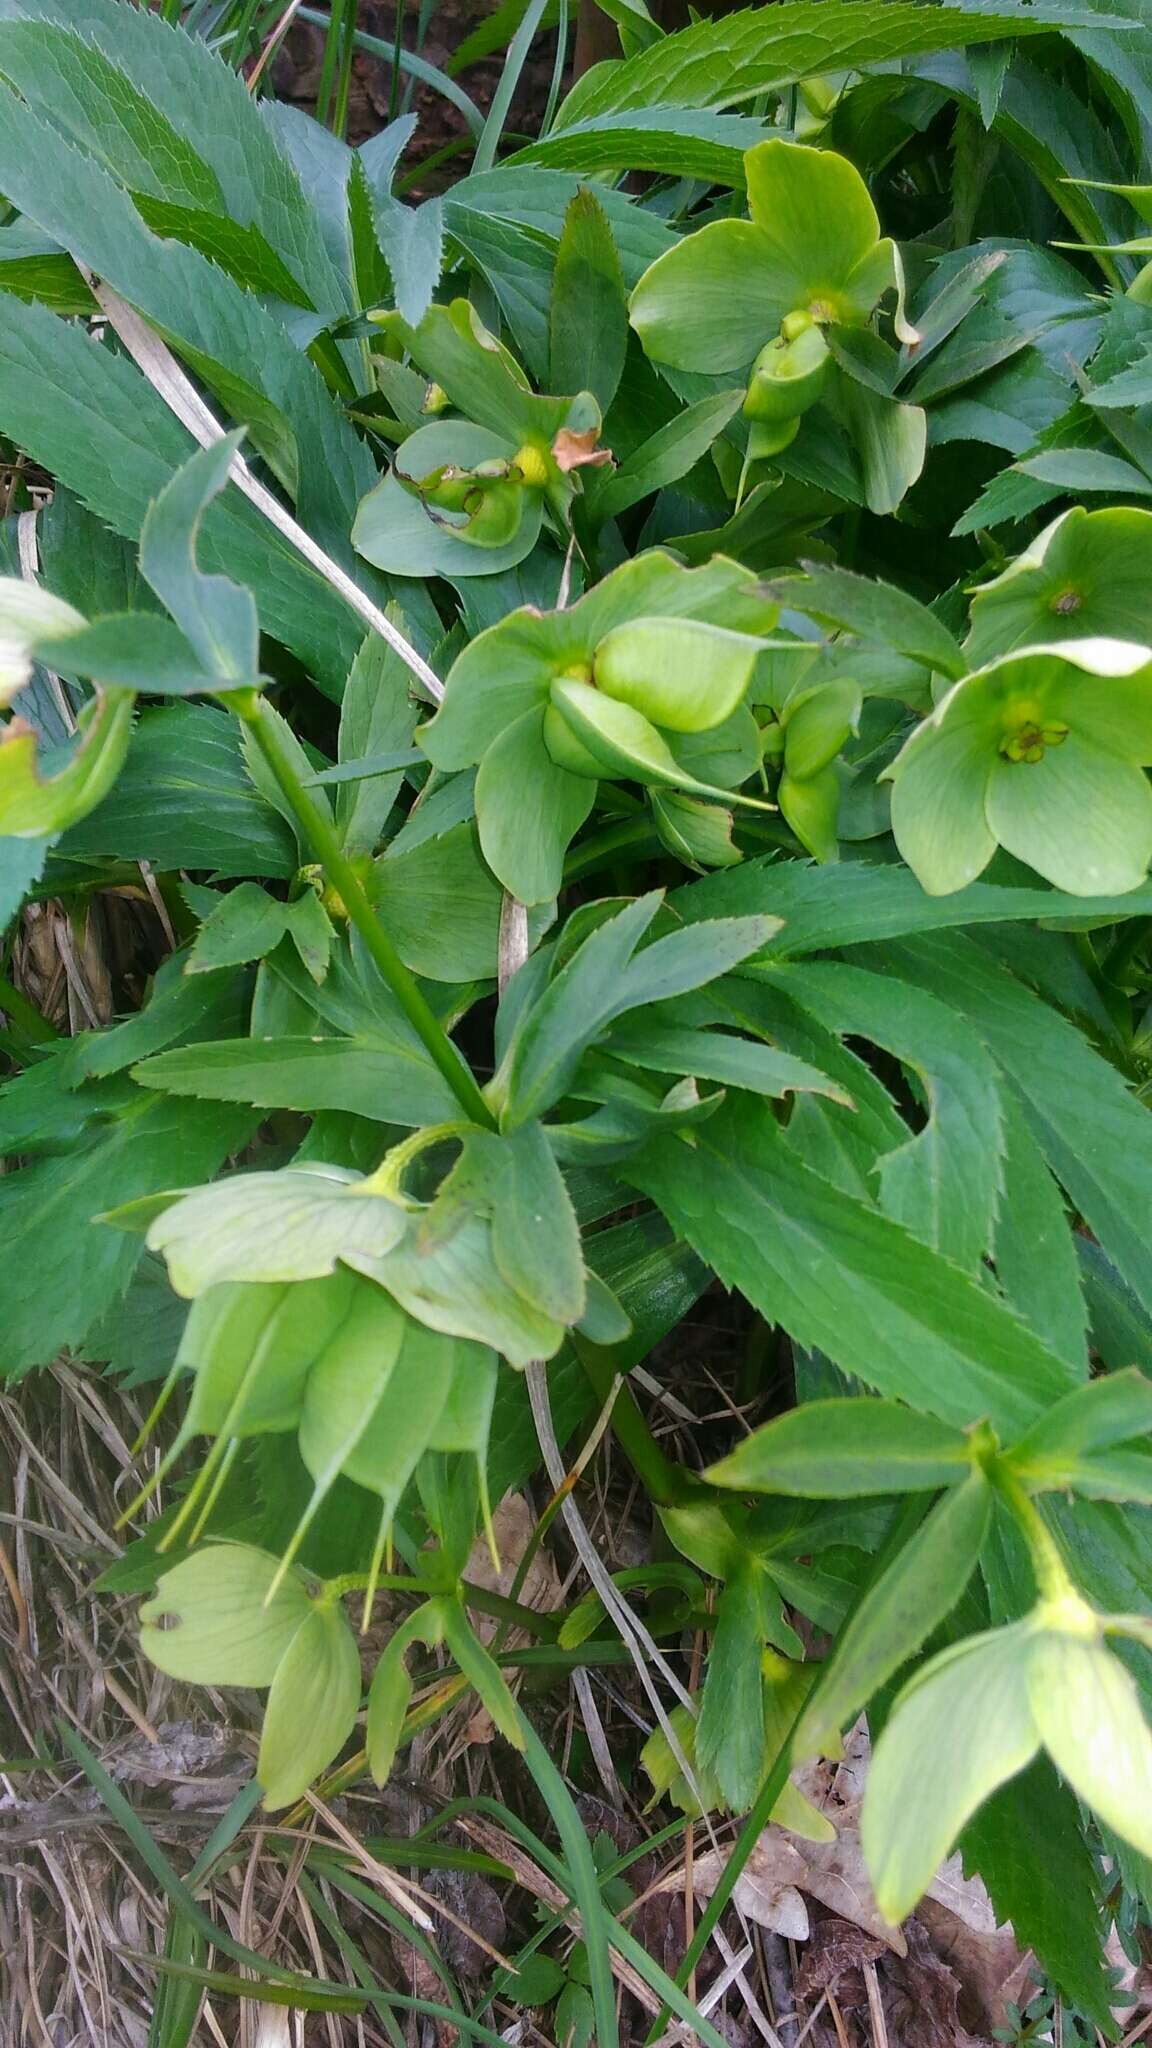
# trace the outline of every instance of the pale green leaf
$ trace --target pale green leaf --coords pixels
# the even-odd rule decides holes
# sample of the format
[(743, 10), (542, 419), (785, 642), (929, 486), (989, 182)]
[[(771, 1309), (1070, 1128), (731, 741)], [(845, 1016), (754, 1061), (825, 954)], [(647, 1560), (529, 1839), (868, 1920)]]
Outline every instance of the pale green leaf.
[(897, 1924), (916, 1906), (965, 1824), (986, 1797), (1030, 1762), (1041, 1745), (1029, 1697), (1030, 1635), (1025, 1624), (970, 1639), (927, 1664), (898, 1698), (872, 1757), (861, 1822), (861, 1838), (877, 1904), (892, 1924)]
[(339, 1604), (317, 1605), (291, 1643), (273, 1682), (265, 1712), (256, 1774), (264, 1792), (264, 1805), (269, 1811), (283, 1808), (301, 1797), (313, 1780), (334, 1760), (352, 1730), (361, 1697), (360, 1660), (356, 1640)]
[(295, 1638), (313, 1612), (313, 1600), (301, 1575), (291, 1572), (281, 1582), (271, 1600), (266, 1599), (278, 1570), (278, 1560), (262, 1551), (239, 1543), (209, 1542), (159, 1577), (155, 1596), (140, 1608), (140, 1649), (166, 1675), (200, 1685), (268, 1686)]

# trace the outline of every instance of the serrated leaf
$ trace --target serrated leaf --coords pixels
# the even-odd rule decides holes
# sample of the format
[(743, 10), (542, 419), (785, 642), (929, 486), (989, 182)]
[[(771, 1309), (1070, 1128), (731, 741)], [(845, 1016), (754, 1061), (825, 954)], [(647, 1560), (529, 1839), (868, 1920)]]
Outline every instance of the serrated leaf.
[(162, 1090), (166, 1095), (303, 1110), (343, 1109), (381, 1121), (409, 1127), (451, 1119), (457, 1101), (422, 1050), (397, 1044), (387, 1045), (364, 1038), (283, 1037), (274, 1039), (231, 1039), (161, 1054), (134, 1069), (134, 1077), (146, 1088)]
[(747, 1491), (789, 1494), (818, 1498), (844, 1498), (867, 1494), (925, 1490), (957, 1484), (969, 1466), (969, 1447), (963, 1434), (929, 1416), (891, 1402), (863, 1398), (807, 1402), (757, 1429), (724, 1458), (704, 1473), (710, 1483)]
[[(91, 1227), (95, 1215), (170, 1185), (185, 1174), (194, 1179), (213, 1174), (227, 1155), (244, 1143), (254, 1124), (251, 1110), (193, 1110), (176, 1102), (144, 1098), (107, 1127), (99, 1128), (62, 1158), (49, 1160), (0, 1177), (0, 1223), (6, 1248), (5, 1277), (0, 1284), (0, 1374), (13, 1375), (34, 1364), (47, 1363), (64, 1346), (81, 1349), (88, 1331), (125, 1288), (142, 1250), (140, 1240), (109, 1228)], [(26, 1285), (30, 1271), (38, 1276), (35, 1290)]]
[(579, 1230), (569, 1194), (542, 1126), (528, 1121), (505, 1140), (505, 1165), (498, 1183), (492, 1223), (492, 1253), (502, 1278), (551, 1320), (567, 1325), (579, 1322), (585, 1311), (586, 1287)]
[(756, 920), (731, 919), (672, 933), (636, 954), (636, 949), (659, 908), (659, 896), (651, 895), (638, 899), (595, 932), (551, 984), (523, 1024), (509, 1053), (505, 1080), (506, 1122), (516, 1124), (542, 1112), (564, 1092), (583, 1053), (615, 1018), (646, 1003), (664, 1001), (715, 980), (763, 942), (768, 930)]
[(234, 432), (189, 458), (151, 504), (141, 527), (139, 570), (171, 614), (203, 663), (206, 673), (221, 682), (252, 686), (259, 675), (258, 620), (251, 592), (220, 575), (206, 575), (197, 567), (197, 538), (206, 509), (223, 491), (242, 435)]
[(578, 82), (560, 108), (556, 126), (561, 133), (576, 122), (610, 112), (663, 105), (723, 108), (766, 92), (777, 92), (811, 76), (887, 63), (912, 54), (1036, 32), (1061, 12), (950, 4), (929, 17), (904, 0), (827, 5), (817, 19), (803, 0), (783, 0), (783, 6), (744, 10), (721, 20), (701, 22), (668, 37), (624, 62), (599, 65)]
[(880, 1160), (877, 1170), (883, 1208), (912, 1232), (968, 1270), (976, 1269), (990, 1242), (996, 1211), (1002, 1143), (1002, 1110), (998, 1072), (975, 1031), (921, 989), (914, 998), (889, 977), (869, 976), (849, 965), (818, 963), (783, 971), (787, 992), (840, 1034), (864, 1036), (902, 1060), (921, 1083), (927, 1098), (928, 1118), (922, 1130)]
[(220, 898), (217, 907), (205, 918), (189, 953), (184, 968), (186, 974), (201, 974), (259, 959), (274, 949), (284, 935), (286, 907), (254, 883), (241, 883), (238, 887)]
[(550, 382), (557, 391), (591, 391), (604, 414), (615, 396), (623, 370), (628, 338), (627, 304), (620, 264), (609, 221), (594, 190), (581, 186), (566, 210), (553, 276), (550, 309)]
[(692, 1148), (678, 1138), (659, 1139), (621, 1174), (650, 1195), (728, 1285), (736, 1285), (770, 1322), (780, 1322), (800, 1343), (820, 1350), (878, 1390), (963, 1427), (988, 1416), (998, 1431), (1011, 1435), (1069, 1387), (1069, 1369), (976, 1282), (891, 1220), (800, 1163), (768, 1109), (747, 1098), (695, 1128)]
[[(0, 427), (121, 534), (137, 538), (149, 503), (195, 447), (193, 441), (132, 362), (91, 342), (75, 327), (37, 306), (7, 301), (0, 329)], [(212, 508), (205, 523), (201, 557), (249, 585), (257, 593), (264, 629), (296, 651), (324, 688), (338, 695), (363, 634), (361, 625), (333, 590), (307, 566), (255, 508), (229, 497)]]
[(604, 1049), (636, 1066), (669, 1074), (689, 1075), (773, 1097), (807, 1091), (823, 1094), (850, 1108), (851, 1100), (839, 1085), (810, 1064), (772, 1046), (760, 1044), (725, 1033), (681, 1028), (641, 1016), (613, 1031)]
[(990, 1798), (968, 1824), (961, 1841), (966, 1868), (974, 1865), (987, 1885), (999, 1925), (1011, 1924), (1018, 1940), (1034, 1949), (1041, 1964), (1067, 1997), (1105, 2029), (1113, 2018), (1102, 1954), (1103, 1934), (1097, 1870), (1084, 1838), (1075, 1801), (1059, 1783), (1046, 1759), (1041, 1758)]
[[(417, 707), (409, 692), (409, 673), (389, 644), (372, 634), (363, 643), (351, 668), (341, 706), (338, 759), (343, 764), (409, 747), (417, 718)], [(335, 809), (344, 849), (351, 856), (375, 851), (402, 783), (403, 770), (337, 788)], [(388, 615), (400, 631), (406, 630), (404, 617), (396, 608)]]

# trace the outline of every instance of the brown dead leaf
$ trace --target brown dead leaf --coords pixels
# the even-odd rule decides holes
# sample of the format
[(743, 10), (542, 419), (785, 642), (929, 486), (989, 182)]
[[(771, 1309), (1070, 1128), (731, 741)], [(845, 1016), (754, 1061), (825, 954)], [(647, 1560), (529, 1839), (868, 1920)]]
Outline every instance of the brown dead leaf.
[[(797, 1999), (811, 2000), (829, 1988), (835, 1989), (840, 2005), (858, 2006), (866, 2004), (868, 1999), (860, 1966), (885, 1954), (885, 1943), (848, 1920), (832, 1914), (815, 1925), (795, 1975), (794, 1985)], [(850, 1976), (856, 1981), (842, 1988), (841, 1980)]]
[(610, 450), (597, 447), (598, 429), (575, 432), (562, 428), (553, 439), (552, 453), (557, 465), (564, 474), (581, 467), (605, 467), (613, 464), (614, 458)]
[(888, 1959), (883, 1968), (881, 1983), (884, 2014), (890, 2039), (902, 2048), (993, 2048), (988, 2036), (969, 2033), (960, 2018), (961, 1984), (956, 1972), (937, 1955), (925, 1928), (914, 1918), (905, 1923), (906, 1957)]
[(962, 2017), (971, 2025), (988, 2032), (1006, 2024), (1008, 2003), (1025, 2004), (1032, 1963), (1031, 1951), (1022, 1953), (1010, 1928), (996, 1927), (994, 1911), (987, 1902), (992, 1925), (981, 1930), (940, 1902), (934, 1886), (932, 1895), (921, 1901), (916, 1916), (930, 1938), (935, 1955), (954, 1973), (959, 1985)]

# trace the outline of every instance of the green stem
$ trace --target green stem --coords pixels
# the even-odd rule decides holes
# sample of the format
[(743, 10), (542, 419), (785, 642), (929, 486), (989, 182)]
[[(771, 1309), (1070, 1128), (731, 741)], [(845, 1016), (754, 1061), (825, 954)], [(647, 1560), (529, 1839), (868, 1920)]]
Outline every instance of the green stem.
[(406, 967), (371, 904), (357, 872), (345, 854), (330, 818), (307, 792), (282, 744), (276, 723), (265, 715), (264, 700), (255, 692), (235, 692), (232, 701), (324, 872), (344, 903), (349, 919), (407, 1018), (471, 1121), (491, 1130), (496, 1122), (470, 1069), (438, 1021), (410, 970)]
[(1039, 1594), (1042, 1600), (1062, 1600), (1076, 1591), (1056, 1540), (1042, 1514), (1013, 1471), (1001, 1459), (993, 1465), (991, 1476), (1000, 1495), (1025, 1539)]
[[(618, 1392), (611, 1414), (611, 1424), (614, 1434), (653, 1502), (658, 1505), (671, 1506), (683, 1502), (685, 1495), (685, 1482), (681, 1470), (667, 1459), (652, 1435), (630, 1389), (624, 1384)], [(573, 1333), (572, 1342), (585, 1373), (601, 1404), (607, 1400), (618, 1368), (611, 1348), (597, 1346)]]

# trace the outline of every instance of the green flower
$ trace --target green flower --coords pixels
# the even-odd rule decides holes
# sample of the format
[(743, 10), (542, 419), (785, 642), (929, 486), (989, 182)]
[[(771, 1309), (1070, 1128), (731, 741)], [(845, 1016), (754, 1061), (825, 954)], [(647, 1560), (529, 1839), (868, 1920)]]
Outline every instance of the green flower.
[(755, 721), (743, 701), (776, 611), (741, 565), (718, 557), (702, 569), (687, 569), (657, 551), (620, 566), (569, 609), (545, 614), (523, 607), (476, 637), (457, 659), (448, 675), (442, 707), (419, 735), (433, 765), (448, 772), (477, 765), (476, 816), (483, 855), (502, 885), (524, 903), (547, 902), (559, 891), (566, 849), (592, 808), (598, 779), (621, 779), (722, 803), (733, 801), (730, 789), (753, 773), (760, 759)]
[(862, 1841), (879, 1908), (895, 1924), (911, 1912), (972, 1814), (987, 1797), (1045, 1750), (1074, 1790), (1107, 1826), (1146, 1855), (1152, 1854), (1152, 1734), (1143, 1716), (1134, 1679), (1105, 1645), (1106, 1632), (1136, 1632), (1128, 1617), (1100, 1617), (1073, 1591), (1041, 1602), (1025, 1620), (951, 1646), (929, 1662), (900, 1693), (873, 1756), (862, 1817)]
[(1141, 884), (1152, 856), (1152, 790), (1142, 768), (1152, 761), (1152, 649), (1131, 642), (1097, 638), (1034, 647), (997, 659), (955, 684), (907, 742), (886, 775), (893, 785), (892, 827), (899, 850), (929, 894), (944, 895), (963, 888), (982, 872), (999, 844), (1059, 888), (1078, 895), (1125, 893)]
[(982, 586), (973, 597), (966, 652), (974, 666), (1013, 650), (1065, 640), (1084, 640), (1102, 634), (1135, 642), (1152, 642), (1152, 512), (1132, 507), (1110, 507), (1092, 512), (1079, 505), (1060, 516), (996, 579)]
[(673, 367), (716, 374), (748, 368), (790, 315), (805, 314), (815, 324), (857, 326), (867, 321), (885, 291), (902, 283), (896, 244), (881, 236), (878, 218), (864, 181), (851, 162), (833, 153), (772, 139), (751, 149), (745, 156), (750, 221), (720, 220), (685, 238), (648, 268), (632, 295), (631, 320), (650, 358)]

